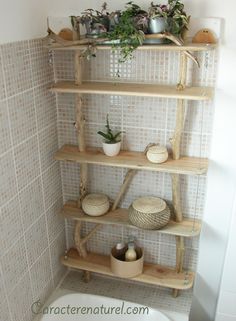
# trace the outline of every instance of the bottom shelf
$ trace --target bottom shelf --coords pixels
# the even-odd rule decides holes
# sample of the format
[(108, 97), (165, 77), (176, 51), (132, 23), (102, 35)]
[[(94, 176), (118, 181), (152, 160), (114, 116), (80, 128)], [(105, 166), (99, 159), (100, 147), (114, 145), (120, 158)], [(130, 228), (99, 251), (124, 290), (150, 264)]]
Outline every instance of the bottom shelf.
[[(149, 284), (182, 290), (187, 290), (193, 286), (194, 276), (194, 272), (186, 272), (178, 273), (173, 269), (163, 266), (145, 263), (142, 274), (131, 279), (132, 280)], [(111, 272), (110, 267), (110, 257), (108, 256), (92, 253), (88, 253), (87, 257), (85, 258), (80, 257), (76, 249), (71, 248), (68, 252), (67, 255), (62, 257), (61, 260), (62, 264), (68, 267), (78, 269), (99, 273), (104, 275), (113, 276), (117, 277)]]

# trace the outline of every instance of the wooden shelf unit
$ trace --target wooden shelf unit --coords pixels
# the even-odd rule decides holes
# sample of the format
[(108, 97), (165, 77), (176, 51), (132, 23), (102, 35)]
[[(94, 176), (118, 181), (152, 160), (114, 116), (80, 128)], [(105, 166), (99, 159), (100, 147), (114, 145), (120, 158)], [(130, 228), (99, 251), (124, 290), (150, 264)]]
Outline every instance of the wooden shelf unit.
[[(77, 205), (76, 201), (69, 201), (63, 206), (62, 213), (65, 219), (75, 220), (78, 221), (94, 223), (99, 224), (109, 225), (109, 224), (121, 226), (126, 226), (130, 228), (139, 229), (139, 228), (130, 223), (128, 217), (128, 210), (126, 209), (119, 208), (113, 211), (110, 211), (106, 214), (102, 216), (97, 217), (86, 215)], [(188, 237), (189, 238), (199, 236), (201, 228), (201, 223), (199, 220), (185, 219), (181, 222), (176, 222), (172, 220), (164, 227), (155, 232), (162, 234), (166, 234), (176, 236)]]
[(120, 95), (132, 96), (149, 97), (171, 98), (178, 99), (195, 100), (200, 101), (205, 100), (209, 100), (213, 98), (213, 89), (209, 87), (187, 87), (182, 90), (177, 90), (175, 86), (168, 86), (152, 84), (132, 83), (108, 82), (83, 82), (79, 85), (77, 85), (73, 82), (69, 81), (63, 81), (55, 84), (51, 87), (51, 91), (57, 93), (97, 94)]
[(148, 161), (144, 153), (140, 152), (121, 151), (119, 155), (115, 157), (110, 157), (105, 155), (100, 148), (87, 148), (85, 152), (80, 152), (77, 146), (71, 145), (64, 145), (55, 155), (55, 159), (61, 161), (67, 161), (79, 163), (84, 164), (94, 164), (98, 165), (118, 167), (142, 170), (171, 173), (191, 175), (202, 175), (207, 172), (208, 164), (208, 160), (203, 158), (186, 157), (182, 157), (177, 160), (169, 159), (165, 163), (159, 164), (155, 164)]
[[(145, 170), (170, 173), (172, 183), (172, 200), (175, 216), (175, 221), (170, 221), (168, 225), (156, 233), (174, 235), (176, 240), (176, 269), (150, 264), (145, 264), (143, 272), (140, 276), (131, 279), (137, 281), (172, 288), (174, 297), (178, 296), (178, 291), (192, 288), (194, 277), (194, 272), (183, 272), (184, 253), (185, 249), (184, 238), (195, 237), (200, 234), (201, 224), (198, 220), (187, 220), (183, 218), (181, 206), (180, 179), (180, 174), (191, 175), (203, 175), (207, 172), (208, 160), (199, 158), (181, 157), (180, 152), (181, 135), (184, 129), (185, 113), (185, 100), (205, 101), (213, 99), (214, 89), (209, 87), (186, 87), (188, 57), (194, 60), (191, 52), (201, 52), (215, 49), (217, 45), (196, 44), (188, 43), (182, 46), (173, 45), (144, 45), (137, 48), (137, 50), (157, 50), (178, 51), (180, 56), (179, 82), (176, 86), (140, 83), (102, 82), (82, 82), (82, 75), (83, 51), (89, 45), (96, 45), (97, 50), (110, 50), (111, 46), (107, 44), (98, 45), (96, 40), (83, 39), (79, 41), (71, 42), (69, 46), (53, 45), (49, 49), (56, 50), (73, 50), (75, 54), (75, 82), (65, 81), (56, 83), (49, 89), (56, 93), (76, 93), (76, 124), (78, 139), (78, 146), (64, 145), (55, 155), (56, 160), (80, 163), (80, 196), (78, 202), (67, 202), (64, 206), (62, 212), (65, 218), (76, 220), (75, 233), (75, 249), (71, 249), (61, 259), (63, 265), (73, 268), (84, 270), (84, 278), (89, 282), (91, 272), (101, 273), (105, 275), (114, 276), (110, 269), (110, 258), (106, 256), (87, 252), (86, 243), (102, 224), (110, 224), (121, 225), (136, 228), (129, 222), (127, 209), (117, 208), (120, 201), (137, 170)], [(154, 164), (149, 162), (144, 154), (140, 152), (122, 151), (117, 157), (108, 157), (97, 148), (86, 148), (85, 139), (82, 94), (99, 94), (169, 98), (176, 99), (177, 108), (175, 129), (171, 141), (173, 158), (162, 164)], [(81, 202), (87, 192), (88, 164), (92, 164), (128, 168), (127, 174), (114, 203), (111, 211), (102, 217), (93, 217), (85, 215), (81, 209)], [(88, 234), (81, 238), (82, 222), (91, 222), (96, 224)]]
[[(194, 274), (193, 272), (184, 272), (178, 273), (173, 269), (164, 266), (149, 264), (144, 264), (144, 268), (142, 274), (131, 279), (132, 280), (149, 284), (170, 288), (174, 288), (180, 290), (187, 290), (193, 286)], [(72, 248), (66, 254), (66, 255), (61, 257), (62, 264), (68, 267), (76, 269), (80, 269), (105, 275), (110, 276), (115, 276), (110, 269), (110, 257), (108, 256), (92, 253), (88, 253), (86, 257), (82, 257), (78, 254), (77, 250)]]

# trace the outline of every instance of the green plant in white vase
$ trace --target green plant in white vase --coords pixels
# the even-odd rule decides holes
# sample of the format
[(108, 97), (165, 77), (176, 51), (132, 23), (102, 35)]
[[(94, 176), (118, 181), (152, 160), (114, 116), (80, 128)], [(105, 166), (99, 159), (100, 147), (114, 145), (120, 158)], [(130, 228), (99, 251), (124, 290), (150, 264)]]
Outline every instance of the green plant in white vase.
[(100, 131), (96, 132), (101, 136), (103, 137), (103, 149), (104, 153), (108, 156), (115, 156), (119, 154), (121, 146), (121, 137), (122, 131), (116, 132), (114, 132), (111, 128), (109, 122), (109, 118), (107, 114), (106, 125), (105, 124), (106, 131), (104, 132)]

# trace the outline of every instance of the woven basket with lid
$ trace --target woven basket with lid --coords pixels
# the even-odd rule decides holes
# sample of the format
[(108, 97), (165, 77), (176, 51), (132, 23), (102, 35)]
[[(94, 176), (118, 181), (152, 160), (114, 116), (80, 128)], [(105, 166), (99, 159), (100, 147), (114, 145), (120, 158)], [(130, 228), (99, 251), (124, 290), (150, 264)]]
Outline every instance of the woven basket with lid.
[(142, 197), (137, 199), (130, 205), (129, 210), (129, 219), (132, 224), (140, 228), (147, 229), (159, 229), (165, 226), (169, 222), (170, 218), (170, 210), (165, 201), (159, 198), (155, 197)]
[(91, 216), (97, 216), (104, 215), (109, 209), (109, 199), (106, 195), (102, 194), (90, 194), (86, 195), (82, 202), (82, 208), (85, 213)]

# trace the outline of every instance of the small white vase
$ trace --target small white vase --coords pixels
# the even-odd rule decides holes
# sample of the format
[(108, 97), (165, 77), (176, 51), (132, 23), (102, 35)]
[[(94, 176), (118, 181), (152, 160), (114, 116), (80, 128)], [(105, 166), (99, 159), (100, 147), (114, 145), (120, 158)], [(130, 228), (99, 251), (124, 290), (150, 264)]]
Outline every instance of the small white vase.
[(115, 156), (119, 154), (121, 146), (121, 142), (113, 143), (114, 144), (110, 143), (107, 143), (103, 142), (103, 150), (105, 154), (105, 155), (110, 156)]

